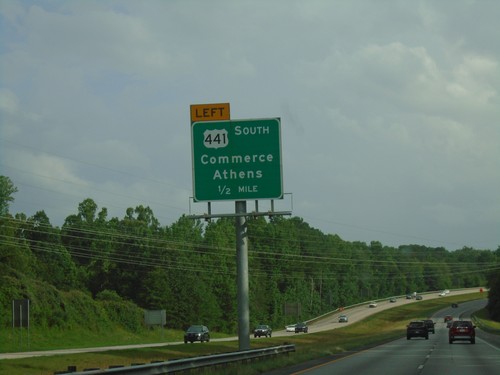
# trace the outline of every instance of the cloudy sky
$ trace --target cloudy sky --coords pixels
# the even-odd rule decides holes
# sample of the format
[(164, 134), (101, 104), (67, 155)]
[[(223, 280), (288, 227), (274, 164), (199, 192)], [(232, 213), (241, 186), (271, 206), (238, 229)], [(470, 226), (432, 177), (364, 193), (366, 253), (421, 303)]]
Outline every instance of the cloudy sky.
[[(0, 174), (10, 177), (19, 190), (9, 212), (31, 215), (43, 209), (54, 225), (61, 225), (86, 197), (109, 210), (109, 217), (124, 217), (127, 207), (149, 206), (162, 225), (169, 225), (182, 215), (207, 212), (206, 203), (193, 203), (190, 115), (190, 104), (230, 103), (232, 119), (281, 118), (283, 178), (286, 199), (276, 202), (276, 209), (289, 210), (312, 226), (350, 241), (379, 241), (386, 245), (417, 244), (455, 249), (466, 247), (497, 250), (500, 240), (500, 0), (392, 1), (388, 0), (316, 1), (167, 0), (163, 1), (53, 0), (28, 1), (0, 0)], [(213, 203), (212, 212), (234, 213), (234, 203)], [(262, 201), (259, 208), (264, 209), (270, 202)]]

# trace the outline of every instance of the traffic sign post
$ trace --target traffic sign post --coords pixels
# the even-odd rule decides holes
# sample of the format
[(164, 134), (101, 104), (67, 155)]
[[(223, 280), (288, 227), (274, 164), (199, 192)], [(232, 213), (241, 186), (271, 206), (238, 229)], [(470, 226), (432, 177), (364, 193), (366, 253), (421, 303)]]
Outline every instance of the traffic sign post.
[(279, 199), (283, 197), (280, 118), (276, 118), (266, 119), (193, 122), (192, 127), (193, 197), (195, 201), (245, 200), (264, 199)]
[(239, 350), (250, 350), (249, 290), (247, 229), (246, 218), (246, 200), (271, 199), (281, 199), (283, 195), (281, 145), (281, 123), (279, 118), (248, 120), (230, 120), (222, 121), (224, 116), (229, 116), (229, 103), (226, 107), (222, 105), (191, 105), (191, 122), (193, 185), (193, 201), (208, 201), (209, 212), (211, 201), (235, 200), (236, 232), (237, 289), (238, 309), (238, 328)]

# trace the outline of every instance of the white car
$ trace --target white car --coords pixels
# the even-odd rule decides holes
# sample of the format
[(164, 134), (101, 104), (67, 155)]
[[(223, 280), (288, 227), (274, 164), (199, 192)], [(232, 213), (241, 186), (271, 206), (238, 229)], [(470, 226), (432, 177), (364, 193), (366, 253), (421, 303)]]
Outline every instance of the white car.
[(377, 303), (375, 301), (371, 301), (373, 302), (370, 302), (369, 306), (370, 308), (374, 308), (377, 307)]
[(348, 322), (348, 318), (347, 315), (343, 314), (339, 316), (338, 321), (340, 323), (346, 323)]
[(295, 332), (295, 330), (296, 324), (291, 324), (293, 325), (287, 325), (286, 328), (286, 332)]

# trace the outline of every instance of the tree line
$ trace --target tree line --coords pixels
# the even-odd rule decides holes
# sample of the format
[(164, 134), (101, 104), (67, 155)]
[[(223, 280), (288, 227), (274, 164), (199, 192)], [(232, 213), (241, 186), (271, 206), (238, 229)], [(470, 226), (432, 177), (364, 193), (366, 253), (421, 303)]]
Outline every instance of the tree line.
[[(108, 217), (107, 208), (100, 207), (90, 198), (84, 199), (73, 214), (68, 216), (61, 227), (53, 226), (43, 210), (29, 217), (22, 213), (10, 214), (9, 209), (17, 189), (8, 177), (0, 176), (0, 274), (2, 278), (4, 297), (0, 296), (0, 310), (9, 311), (10, 303), (5, 296), (20, 298), (36, 298), (26, 285), (26, 280), (36, 280), (60, 291), (82, 291), (94, 299), (114, 296), (147, 310), (166, 310), (168, 327), (181, 329), (195, 323), (207, 325), (213, 330), (230, 333), (237, 331), (235, 230), (234, 219), (224, 218), (207, 222), (182, 216), (171, 225), (161, 225), (150, 207), (128, 208), (122, 218)], [(340, 307), (368, 300), (403, 295), (407, 293), (482, 286), (490, 286), (492, 290), (488, 307), (492, 315), (500, 320), (500, 289), (500, 247), (495, 251), (465, 247), (454, 251), (412, 244), (397, 247), (385, 246), (379, 242), (344, 241), (338, 235), (321, 233), (298, 217), (258, 217), (247, 220), (248, 230), (250, 305), (250, 319), (253, 324), (266, 323), (277, 327), (316, 316)]]

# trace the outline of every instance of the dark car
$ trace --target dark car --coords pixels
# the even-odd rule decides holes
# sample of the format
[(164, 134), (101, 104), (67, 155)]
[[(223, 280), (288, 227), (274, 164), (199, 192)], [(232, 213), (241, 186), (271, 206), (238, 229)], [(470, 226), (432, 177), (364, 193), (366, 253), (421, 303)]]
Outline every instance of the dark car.
[(453, 308), (458, 308), (458, 304), (456, 303), (452, 303), (451, 306)]
[(428, 329), (424, 321), (411, 321), (407, 326), (407, 340), (409, 340), (413, 337), (422, 337), (426, 339), (426, 341), (429, 337), (429, 334)]
[(461, 340), (465, 340), (470, 341), (471, 344), (475, 344), (475, 327), (471, 321), (464, 321), (458, 320), (454, 321), (449, 330), (449, 342), (451, 345), (454, 341)]
[(444, 318), (444, 323), (447, 323), (449, 321), (453, 321), (453, 317), (450, 315), (446, 315)]
[(304, 333), (308, 333), (308, 327), (306, 323), (304, 322), (296, 324), (295, 329), (295, 333), (303, 332)]
[(184, 335), (184, 343), (190, 342), (192, 343), (195, 341), (199, 341), (203, 343), (204, 341), (209, 342), (210, 340), (210, 336), (209, 331), (207, 327), (202, 325), (191, 325), (187, 330)]
[(435, 334), (435, 323), (434, 321), (430, 319), (425, 319), (424, 322), (428, 330), (428, 332), (433, 332), (431, 333)]
[(260, 325), (256, 327), (254, 331), (254, 337), (262, 337), (260, 336), (271, 337), (272, 335), (272, 330), (270, 326), (268, 325)]
[(421, 295), (416, 295), (415, 299), (418, 300), (422, 300), (423, 298), (423, 296)]

